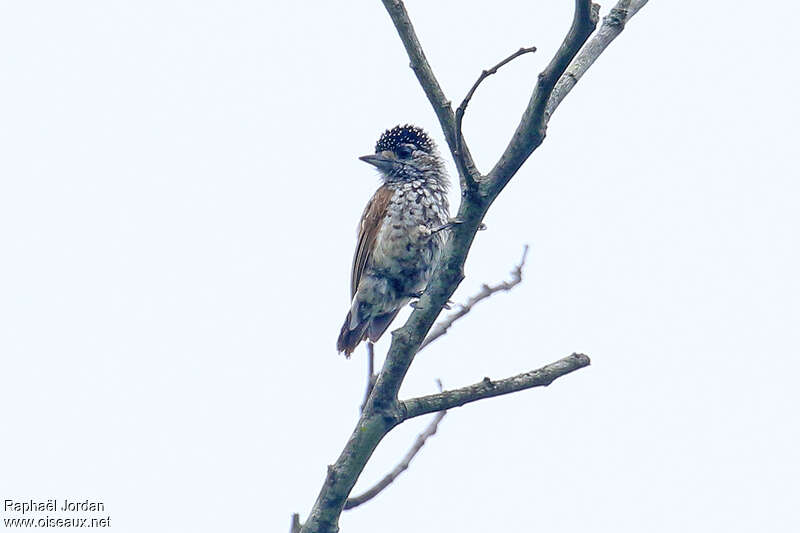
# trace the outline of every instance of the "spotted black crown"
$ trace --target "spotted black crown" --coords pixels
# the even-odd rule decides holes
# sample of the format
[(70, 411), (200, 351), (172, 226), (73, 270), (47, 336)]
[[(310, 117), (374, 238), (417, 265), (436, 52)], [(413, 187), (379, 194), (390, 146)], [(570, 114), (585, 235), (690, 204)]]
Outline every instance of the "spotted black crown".
[(376, 144), (375, 151), (377, 153), (384, 151), (393, 151), (399, 144), (413, 144), (418, 148), (430, 154), (434, 149), (434, 143), (422, 128), (407, 124), (401, 126), (397, 126), (383, 133)]

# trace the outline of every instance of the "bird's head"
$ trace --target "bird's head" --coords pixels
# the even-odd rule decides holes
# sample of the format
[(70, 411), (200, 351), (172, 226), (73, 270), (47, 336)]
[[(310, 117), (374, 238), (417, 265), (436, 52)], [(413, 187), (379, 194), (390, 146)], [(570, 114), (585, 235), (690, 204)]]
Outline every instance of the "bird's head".
[(358, 158), (377, 167), (385, 183), (427, 178), (444, 179), (444, 165), (434, 143), (422, 128), (406, 124), (402, 126), (397, 126), (383, 133), (376, 144), (375, 153)]

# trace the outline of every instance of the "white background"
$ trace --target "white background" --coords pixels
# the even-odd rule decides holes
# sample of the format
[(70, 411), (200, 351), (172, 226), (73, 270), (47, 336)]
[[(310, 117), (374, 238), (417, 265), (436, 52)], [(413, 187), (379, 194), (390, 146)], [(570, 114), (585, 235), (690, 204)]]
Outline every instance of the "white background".
[[(444, 149), (442, 134), (381, 2), (0, 1), (0, 498), (104, 500), (115, 532), (287, 531), (292, 511), (305, 517), (357, 418), (366, 375), (363, 348), (348, 362), (333, 346), (346, 312), (356, 221), (378, 182), (374, 170), (359, 161), (384, 129), (407, 121), (426, 128)], [(797, 389), (800, 306), (798, 223), (796, 23), (793, 2), (653, 1), (638, 14), (565, 101), (552, 120), (547, 139), (498, 199), (474, 245), (456, 301), (463, 301), (483, 283), (504, 280), (527, 242), (532, 247), (522, 286), (483, 304), (416, 360), (402, 392), (403, 397), (434, 392), (436, 377), (450, 388), (533, 369), (579, 350), (590, 355), (594, 364), (549, 386), (453, 410), (404, 475), (374, 501), (341, 517), (342, 532), (458, 531), (785, 532), (800, 530)], [(463, 128), (481, 170), (491, 169), (517, 123), (536, 78), (570, 25), (572, 1), (502, 2), (414, 1), (407, 4), (424, 48), (448, 97), (458, 104), (479, 73), (521, 46), (539, 47), (484, 82), (471, 104)], [(402, 425), (382, 443), (355, 489), (364, 490), (398, 461), (427, 420)]]

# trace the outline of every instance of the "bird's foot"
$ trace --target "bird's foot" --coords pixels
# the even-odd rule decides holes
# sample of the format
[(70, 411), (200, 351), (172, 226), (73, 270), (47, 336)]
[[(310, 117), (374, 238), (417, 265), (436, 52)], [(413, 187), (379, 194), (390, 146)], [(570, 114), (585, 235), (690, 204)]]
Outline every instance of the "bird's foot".
[[(413, 309), (417, 309), (421, 308), (419, 302), (419, 298), (422, 293), (420, 292), (416, 298), (418, 298), (409, 302), (409, 306), (413, 308)], [(447, 300), (447, 302), (443, 306), (443, 310), (451, 310), (453, 305), (456, 305), (451, 300)]]
[(434, 228), (430, 229), (430, 234), (433, 235), (441, 231), (453, 228), (455, 226), (463, 223), (463, 220), (456, 218), (452, 218), (444, 224)]
[(420, 290), (420, 291), (413, 292), (408, 294), (407, 297), (413, 299), (409, 302), (409, 306), (415, 309), (420, 308), (419, 304), (419, 300), (421, 297), (424, 291)]
[[(431, 236), (439, 232), (445, 230), (450, 229), (465, 222), (461, 219), (457, 217), (449, 220), (445, 224), (428, 230)], [(483, 231), (487, 229), (487, 225), (481, 222), (478, 227), (478, 231)]]

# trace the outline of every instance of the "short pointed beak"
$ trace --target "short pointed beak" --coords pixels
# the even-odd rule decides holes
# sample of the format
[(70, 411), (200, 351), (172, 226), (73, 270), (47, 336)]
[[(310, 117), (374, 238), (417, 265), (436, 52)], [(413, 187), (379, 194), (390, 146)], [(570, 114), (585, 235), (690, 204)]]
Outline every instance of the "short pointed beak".
[(383, 160), (383, 159), (376, 155), (372, 154), (368, 155), (365, 155), (358, 158), (360, 160), (377, 166), (378, 162)]
[(366, 155), (359, 157), (360, 160), (370, 164), (380, 169), (387, 169), (393, 166), (394, 160), (391, 158), (387, 157), (381, 153), (382, 154), (372, 154)]

